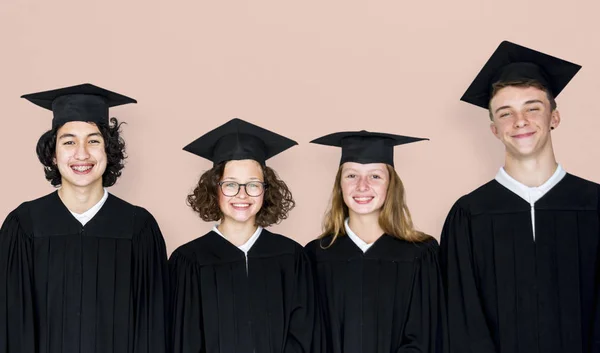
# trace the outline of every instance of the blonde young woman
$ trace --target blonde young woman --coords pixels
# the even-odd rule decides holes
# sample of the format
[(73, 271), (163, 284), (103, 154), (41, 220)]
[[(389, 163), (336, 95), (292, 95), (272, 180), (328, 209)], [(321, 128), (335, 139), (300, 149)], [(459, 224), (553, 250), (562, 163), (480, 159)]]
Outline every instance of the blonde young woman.
[(393, 146), (401, 144), (415, 142), (423, 139), (387, 134), (361, 131), (335, 133), (316, 139), (313, 143), (342, 147), (342, 157), (335, 181), (330, 205), (324, 220), (324, 233), (306, 246), (316, 272), (317, 292), (324, 315), (324, 335), (329, 353), (371, 353), (434, 352), (442, 350), (442, 328), (445, 321), (442, 289), (438, 265), (438, 245), (435, 239), (414, 229), (409, 212), (404, 200), (404, 187), (393, 166)]

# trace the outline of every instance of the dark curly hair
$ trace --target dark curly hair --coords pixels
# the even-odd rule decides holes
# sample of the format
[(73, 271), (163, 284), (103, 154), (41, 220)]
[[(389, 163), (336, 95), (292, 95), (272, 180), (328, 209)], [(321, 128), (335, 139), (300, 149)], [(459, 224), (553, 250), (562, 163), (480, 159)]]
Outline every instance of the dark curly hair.
[[(285, 182), (281, 180), (273, 169), (267, 166), (261, 166), (265, 183), (267, 184), (264, 194), (264, 199), (263, 204), (256, 216), (256, 226), (265, 227), (279, 223), (288, 217), (289, 211), (295, 207), (295, 202), (290, 191)], [(187, 203), (193, 210), (199, 214), (200, 218), (207, 222), (214, 222), (222, 219), (223, 215), (219, 207), (219, 203), (218, 199), (220, 191), (219, 183), (224, 173), (226, 162), (218, 164), (211, 169), (202, 174), (197, 185), (191, 194), (187, 195)]]
[[(122, 173), (124, 166), (124, 161), (127, 157), (125, 151), (125, 143), (120, 135), (123, 122), (119, 123), (117, 119), (112, 117), (109, 124), (95, 124), (98, 128), (103, 137), (105, 145), (105, 150), (107, 157), (107, 166), (102, 178), (103, 187), (108, 187), (114, 185)], [(57, 132), (62, 125), (53, 128), (42, 135), (38, 141), (36, 148), (36, 152), (39, 160), (43, 165), (46, 179), (55, 187), (61, 186), (61, 175), (54, 161), (56, 149)]]

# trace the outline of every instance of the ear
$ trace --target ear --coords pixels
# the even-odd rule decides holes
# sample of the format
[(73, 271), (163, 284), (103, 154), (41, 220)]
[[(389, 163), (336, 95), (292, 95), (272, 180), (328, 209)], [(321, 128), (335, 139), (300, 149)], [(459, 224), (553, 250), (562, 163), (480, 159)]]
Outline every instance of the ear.
[(499, 139), (500, 137), (498, 135), (498, 129), (493, 120), (490, 124), (490, 129), (492, 133), (495, 137)]
[(551, 114), (550, 127), (556, 129), (559, 125), (561, 120), (560, 113), (556, 108)]

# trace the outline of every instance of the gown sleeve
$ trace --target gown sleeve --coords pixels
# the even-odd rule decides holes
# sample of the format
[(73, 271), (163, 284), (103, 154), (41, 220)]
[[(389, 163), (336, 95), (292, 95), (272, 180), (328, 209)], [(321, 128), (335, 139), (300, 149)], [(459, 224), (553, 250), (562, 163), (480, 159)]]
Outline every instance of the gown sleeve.
[(426, 353), (435, 353), (447, 352), (446, 325), (446, 310), (441, 276), (438, 258), (439, 254), (439, 247), (435, 239), (431, 239), (417, 246), (423, 247), (421, 255), (416, 261), (412, 284), (412, 291), (405, 330), (397, 353), (421, 352)]
[(156, 221), (147, 211), (143, 210), (143, 224), (138, 232), (134, 236), (133, 242), (134, 262), (133, 290), (134, 296), (134, 334), (133, 353), (161, 353), (167, 351), (167, 326), (166, 328), (168, 301), (168, 270), (165, 243), (163, 237)]
[(194, 353), (203, 352), (204, 342), (202, 320), (202, 303), (201, 298), (200, 275), (198, 265), (176, 250), (169, 260), (169, 266), (171, 293), (171, 303), (170, 308), (171, 316), (169, 328), (171, 333), (171, 344), (172, 348), (170, 352), (177, 353)]
[(496, 351), (484, 314), (479, 295), (475, 273), (471, 241), (470, 214), (456, 203), (449, 214), (443, 228), (441, 238), (441, 257), (442, 276), (446, 292), (448, 313), (448, 333), (450, 348), (450, 352), (479, 353), (495, 353)]
[(309, 353), (314, 347), (313, 336), (314, 334), (315, 322), (319, 316), (318, 312), (313, 273), (310, 261), (303, 249), (300, 249), (297, 257), (295, 270), (296, 284), (296, 288), (294, 292), (294, 306), (291, 313), (289, 327), (283, 353)]
[(24, 232), (17, 214), (14, 210), (6, 219), (0, 230), (0, 353), (35, 352), (35, 339), (33, 303), (33, 263), (32, 238)]
[[(591, 352), (600, 352), (600, 240), (598, 243), (598, 248), (596, 252), (596, 277), (595, 284), (596, 282), (595, 297), (595, 311), (594, 316), (593, 323), (592, 344), (591, 342), (592, 347)], [(598, 216), (600, 220), (600, 213)]]
[(311, 241), (304, 249), (310, 262), (311, 270), (314, 284), (316, 313), (313, 329), (313, 333), (311, 353), (325, 353), (333, 351), (327, 347), (326, 332), (327, 325), (325, 321), (325, 313), (320, 296), (317, 275), (317, 267), (316, 256), (314, 247), (316, 243)]

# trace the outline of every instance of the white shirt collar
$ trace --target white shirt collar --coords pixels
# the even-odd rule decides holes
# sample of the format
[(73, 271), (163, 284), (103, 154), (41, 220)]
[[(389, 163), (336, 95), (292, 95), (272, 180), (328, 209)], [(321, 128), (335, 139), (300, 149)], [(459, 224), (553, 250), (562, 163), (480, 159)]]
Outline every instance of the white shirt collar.
[(529, 187), (516, 180), (505, 171), (503, 167), (500, 168), (495, 178), (496, 181), (532, 205), (542, 197), (563, 179), (566, 174), (566, 172), (559, 163), (559, 165), (553, 175), (543, 184), (537, 187)]
[[(248, 252), (254, 244), (258, 239), (264, 227), (258, 226), (256, 231), (254, 233), (245, 243), (240, 246), (237, 246), (237, 248), (244, 252), (246, 256)], [(218, 234), (224, 238), (225, 239), (229, 241), (222, 233), (218, 230), (217, 225), (213, 225), (212, 231)]]
[(344, 224), (345, 229), (346, 233), (351, 240), (365, 253), (374, 243), (369, 244), (365, 242), (352, 231), (349, 226), (349, 218), (346, 218)]
[(105, 187), (103, 196), (96, 204), (86, 211), (80, 214), (70, 211), (73, 216), (84, 226), (95, 216), (102, 207), (106, 201), (108, 197), (108, 193)]

